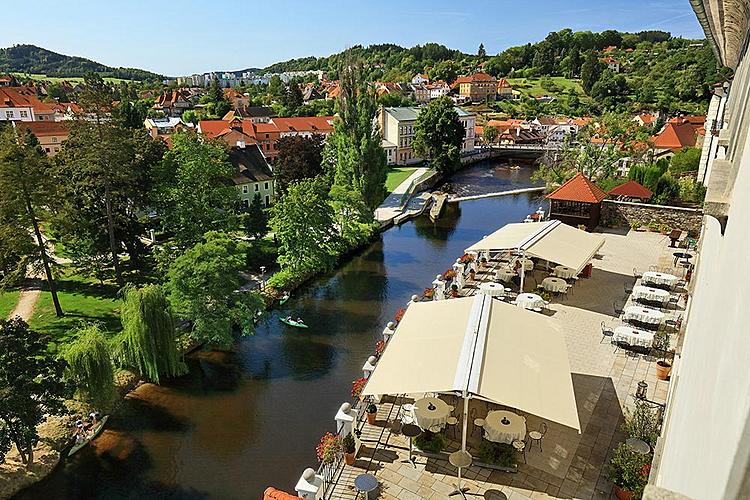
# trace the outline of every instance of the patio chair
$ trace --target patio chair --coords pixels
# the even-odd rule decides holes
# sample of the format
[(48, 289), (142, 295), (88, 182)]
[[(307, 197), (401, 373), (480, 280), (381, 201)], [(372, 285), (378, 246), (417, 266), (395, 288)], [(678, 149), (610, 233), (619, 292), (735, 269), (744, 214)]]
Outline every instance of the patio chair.
[(656, 265), (650, 265), (649, 267), (649, 271), (652, 272), (658, 272), (659, 270), (658, 266)]
[(680, 298), (679, 295), (671, 295), (668, 301), (667, 306), (673, 306), (675, 310), (678, 308)]
[(677, 317), (668, 319), (664, 321), (664, 323), (665, 327), (669, 327), (671, 329), (675, 332), (679, 331), (681, 325), (682, 319), (682, 314), (679, 314)]
[(541, 452), (543, 452), (542, 447), (542, 441), (547, 432), (548, 428), (546, 422), (541, 422), (540, 426), (538, 431), (533, 431), (529, 432), (528, 436), (531, 441), (529, 448), (533, 446), (534, 442), (537, 442), (539, 446)]
[(526, 462), (527, 464), (526, 457), (526, 445), (525, 441), (521, 440), (513, 440), (512, 445), (518, 453), (521, 453), (525, 464)]
[(607, 337), (613, 338), (614, 332), (611, 328), (607, 327), (604, 321), (602, 321), (601, 324), (602, 337), (600, 341), (600, 345), (603, 341)]
[(629, 296), (633, 291), (634, 285), (629, 283), (627, 280), (624, 284), (624, 289), (626, 296)]
[(408, 403), (402, 405), (399, 410), (399, 420), (404, 424), (413, 424), (414, 420), (412, 412), (413, 410), (413, 405)]
[(456, 416), (451, 416), (447, 418), (446, 423), (450, 428), (452, 431), (454, 439), (457, 439), (458, 429), (459, 420)]
[(614, 302), (613, 303), (613, 307), (614, 313), (617, 318), (621, 318), (621, 317), (623, 313), (623, 305), (616, 301)]
[(636, 281), (637, 280), (641, 278), (642, 278), (642, 273), (639, 272), (637, 268), (633, 268), (633, 275)]

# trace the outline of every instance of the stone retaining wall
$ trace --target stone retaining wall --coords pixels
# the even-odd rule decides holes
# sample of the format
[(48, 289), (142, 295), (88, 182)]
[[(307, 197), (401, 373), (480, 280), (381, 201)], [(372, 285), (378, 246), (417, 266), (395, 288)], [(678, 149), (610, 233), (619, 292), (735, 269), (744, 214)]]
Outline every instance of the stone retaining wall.
[(632, 223), (636, 222), (644, 226), (654, 223), (660, 226), (665, 225), (673, 229), (679, 229), (687, 231), (691, 237), (697, 237), (701, 230), (703, 215), (703, 211), (699, 209), (678, 207), (619, 201), (605, 200), (602, 204), (600, 225), (607, 227), (631, 227)]

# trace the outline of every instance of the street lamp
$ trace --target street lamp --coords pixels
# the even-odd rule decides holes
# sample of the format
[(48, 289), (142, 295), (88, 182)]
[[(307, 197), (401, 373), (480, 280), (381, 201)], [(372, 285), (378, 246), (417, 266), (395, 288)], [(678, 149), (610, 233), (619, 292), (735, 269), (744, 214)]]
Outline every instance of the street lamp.
[(265, 266), (260, 266), (261, 276), (261, 280), (260, 284), (261, 290), (264, 290), (264, 282)]

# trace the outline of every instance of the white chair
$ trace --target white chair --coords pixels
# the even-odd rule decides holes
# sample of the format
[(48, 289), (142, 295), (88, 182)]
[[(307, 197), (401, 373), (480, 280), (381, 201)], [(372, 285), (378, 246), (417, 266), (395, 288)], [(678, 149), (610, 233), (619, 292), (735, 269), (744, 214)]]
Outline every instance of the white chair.
[(524, 462), (525, 463), (527, 463), (526, 456), (526, 444), (524, 441), (520, 440), (513, 440), (512, 445), (517, 452), (522, 454)]
[(610, 337), (610, 339), (614, 336), (614, 332), (611, 328), (607, 327), (604, 321), (601, 322), (601, 327), (602, 337), (600, 340), (600, 344), (603, 342), (606, 337)]
[(458, 437), (457, 436), (457, 432), (458, 424), (459, 421), (457, 417), (451, 416), (447, 418), (446, 423), (452, 429), (454, 438)]
[(541, 453), (542, 451), (542, 440), (547, 433), (548, 427), (546, 423), (542, 422), (540, 426), (538, 431), (531, 431), (528, 435), (531, 441), (530, 448), (533, 446), (534, 442), (538, 443)]

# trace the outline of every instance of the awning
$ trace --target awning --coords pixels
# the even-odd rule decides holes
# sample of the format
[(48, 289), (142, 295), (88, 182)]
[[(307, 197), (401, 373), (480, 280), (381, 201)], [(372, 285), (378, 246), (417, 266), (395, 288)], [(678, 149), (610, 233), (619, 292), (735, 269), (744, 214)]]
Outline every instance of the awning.
[(467, 391), (469, 395), (521, 410), (575, 429), (580, 430), (567, 352), (564, 337), (549, 318), (483, 295), (473, 297), (417, 303), (410, 305), (366, 385), (363, 395)]
[(466, 252), (497, 251), (515, 251), (522, 252), (527, 256), (536, 257), (572, 268), (579, 272), (589, 263), (606, 241), (603, 236), (589, 233), (569, 226), (557, 220), (538, 223), (515, 223), (504, 226), (488, 236), (466, 249)]

